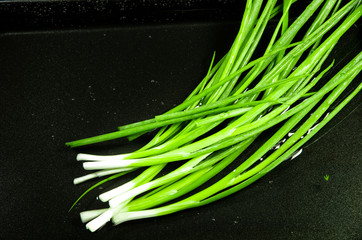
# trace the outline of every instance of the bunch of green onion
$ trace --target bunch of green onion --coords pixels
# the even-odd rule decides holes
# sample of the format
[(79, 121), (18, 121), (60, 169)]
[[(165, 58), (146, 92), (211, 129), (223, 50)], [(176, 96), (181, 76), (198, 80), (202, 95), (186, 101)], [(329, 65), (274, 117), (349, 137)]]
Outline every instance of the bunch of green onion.
[[(285, 0), (281, 5), (277, 5), (277, 0), (247, 0), (239, 31), (230, 49), (220, 61), (214, 64), (214, 56), (207, 74), (184, 102), (165, 113), (151, 119), (119, 127), (117, 131), (110, 133), (67, 143), (71, 148), (123, 137), (127, 137), (131, 140), (155, 129), (159, 129), (152, 140), (137, 151), (115, 155), (101, 155), (78, 154), (77, 161), (84, 161), (83, 168), (94, 172), (74, 180), (75, 184), (98, 177), (110, 176), (90, 188), (137, 170), (142, 171), (134, 179), (111, 190), (98, 195), (100, 200), (109, 204), (108, 208), (80, 212), (81, 219), (90, 231), (95, 231), (111, 220), (115, 225), (131, 220), (160, 216), (211, 203), (246, 187), (266, 174), (287, 159), (296, 157), (305, 143), (331, 120), (362, 88), (362, 83), (358, 83), (350, 93), (330, 111), (330, 107), (349, 85), (362, 69), (362, 52), (359, 53), (335, 75), (327, 79), (323, 77), (333, 65), (333, 61), (327, 68), (321, 68), (341, 37), (362, 16), (362, 7), (359, 0), (352, 0), (342, 6), (341, 0), (313, 0), (297, 18), (291, 23), (288, 14), (295, 1)], [(269, 44), (260, 58), (252, 57), (261, 39), (270, 19), (279, 17)], [(244, 161), (239, 158), (265, 130), (274, 132), (269, 138), (262, 137), (263, 144)], [(198, 191), (194, 191), (221, 172), (225, 172), (232, 162), (238, 162), (238, 166), (216, 182)], [(182, 163), (179, 167), (160, 176), (160, 172), (165, 170), (167, 163), (178, 161)], [(308, 29), (299, 42), (292, 42), (303, 26)]]

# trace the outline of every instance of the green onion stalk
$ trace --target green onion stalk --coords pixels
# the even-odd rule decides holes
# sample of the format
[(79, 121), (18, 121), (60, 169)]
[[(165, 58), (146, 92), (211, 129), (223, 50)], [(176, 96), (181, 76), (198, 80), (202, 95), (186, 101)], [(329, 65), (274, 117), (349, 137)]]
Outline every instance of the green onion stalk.
[[(272, 170), (287, 159), (294, 158), (301, 153), (301, 147), (332, 119), (362, 88), (362, 83), (358, 84), (348, 96), (340, 100), (345, 90), (362, 70), (362, 52), (359, 53), (337, 73), (331, 77), (327, 74), (334, 65), (334, 60), (325, 68), (331, 53), (341, 37), (355, 24), (362, 14), (362, 7), (359, 0), (352, 0), (341, 7), (341, 1), (333, 0), (313, 0), (293, 22), (289, 17), (294, 1), (284, 0), (281, 5), (276, 5), (278, 1), (247, 0), (239, 30), (229, 51), (215, 64), (215, 52), (206, 75), (192, 92), (182, 103), (170, 110), (151, 119), (118, 127), (117, 131), (66, 143), (70, 147), (84, 146), (123, 137), (132, 140), (148, 132), (158, 129), (153, 139), (137, 151), (112, 155), (96, 155), (81, 153), (77, 155), (77, 160), (83, 162), (84, 170), (92, 170), (92, 173), (74, 179), (74, 185), (91, 179), (108, 176), (83, 193), (71, 208), (88, 192), (101, 184), (113, 180), (134, 171), (143, 169), (134, 179), (99, 195), (100, 200), (108, 203), (109, 207), (81, 212), (81, 219), (90, 231), (96, 231), (111, 220), (116, 225), (126, 221), (165, 215), (186, 209), (205, 205), (225, 197), (248, 186)], [(273, 34), (262, 56), (255, 57), (255, 52), (271, 19), (280, 17), (275, 26)], [(265, 142), (246, 159), (243, 153), (253, 145), (256, 139)], [(222, 172), (226, 173), (232, 162), (238, 166), (211, 185), (207, 182)], [(165, 166), (172, 161), (182, 163), (175, 169), (167, 172)], [(265, 130), (274, 132), (270, 137), (265, 137)], [(339, 104), (331, 110), (331, 105), (338, 100)], [(300, 35), (304, 26), (309, 26), (304, 34)], [(297, 33), (301, 40), (296, 40)]]

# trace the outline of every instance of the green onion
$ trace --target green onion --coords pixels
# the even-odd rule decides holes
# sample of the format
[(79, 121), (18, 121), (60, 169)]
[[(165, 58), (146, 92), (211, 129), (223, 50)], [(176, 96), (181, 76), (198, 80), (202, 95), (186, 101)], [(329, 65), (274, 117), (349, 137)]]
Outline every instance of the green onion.
[[(83, 162), (84, 169), (97, 171), (74, 180), (75, 185), (90, 179), (111, 175), (89, 189), (75, 202), (71, 208), (88, 192), (101, 184), (112, 180), (132, 171), (146, 167), (137, 177), (98, 196), (100, 200), (109, 204), (109, 208), (81, 212), (81, 218), (90, 231), (95, 231), (111, 220), (116, 225), (126, 221), (165, 215), (186, 209), (205, 205), (225, 197), (248, 186), (272, 170), (284, 161), (301, 153), (301, 147), (336, 115), (362, 88), (361, 83), (331, 111), (331, 106), (342, 94), (362, 69), (362, 53), (360, 52), (333, 77), (325, 78), (334, 65), (334, 60), (327, 68), (323, 67), (339, 40), (362, 15), (362, 7), (359, 0), (352, 0), (340, 8), (341, 1), (333, 0), (313, 0), (294, 21), (289, 20), (290, 11), (295, 1), (283, 0), (283, 4), (275, 7), (277, 0), (268, 0), (264, 6), (261, 0), (247, 0), (245, 9), (238, 33), (229, 51), (214, 66), (215, 52), (205, 77), (182, 103), (165, 113), (146, 120), (118, 127), (118, 131), (66, 143), (70, 148), (92, 144), (122, 137), (126, 137), (131, 140), (155, 129), (159, 129), (152, 140), (137, 151), (113, 155), (104, 155), (78, 154), (77, 160)], [(282, 13), (262, 57), (255, 58), (254, 53), (271, 18), (275, 17)], [(243, 157), (245, 151), (253, 144), (256, 139), (265, 142), (247, 158)], [(309, 20), (311, 24), (299, 42), (293, 42), (294, 38)], [(165, 166), (171, 162), (181, 162), (176, 169), (166, 170)], [(228, 166), (243, 158), (231, 172), (226, 173)], [(212, 184), (207, 183), (222, 172), (225, 176)], [(274, 132), (268, 139), (263, 134), (266, 130)], [(329, 115), (322, 118), (329, 111)]]

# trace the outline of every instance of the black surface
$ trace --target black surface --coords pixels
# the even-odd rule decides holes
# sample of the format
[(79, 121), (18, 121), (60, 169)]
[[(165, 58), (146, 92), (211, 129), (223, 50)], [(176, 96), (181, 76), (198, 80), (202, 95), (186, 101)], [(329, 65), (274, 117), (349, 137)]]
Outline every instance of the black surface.
[(241, 20), (244, 5), (242, 1), (232, 0), (224, 0), (220, 1), (210, 0), (175, 0), (171, 1), (149, 0), (106, 0), (108, 1), (96, 0), (91, 1), (83, 0), (49, 0), (17, 1), (10, 1), (0, 2), (0, 28), (12, 31), (19, 29), (50, 29), (68, 27), (101, 26), (105, 24), (110, 25), (123, 23), (156, 23), (194, 21), (226, 20), (235, 19)]
[[(1, 135), (0, 196), (1, 237), (7, 239), (246, 239), (362, 239), (362, 230), (360, 222), (362, 215), (361, 117), (360, 94), (343, 110), (315, 140), (316, 142), (304, 149), (302, 155), (292, 161), (286, 162), (251, 186), (236, 194), (211, 205), (185, 211), (163, 217), (125, 223), (116, 227), (107, 226), (97, 233), (88, 232), (78, 218), (79, 212), (97, 206), (95, 198), (100, 188), (91, 193), (71, 212), (66, 212), (77, 197), (96, 181), (73, 187), (72, 179), (85, 173), (75, 159), (76, 152), (65, 147), (64, 142), (114, 130), (116, 126), (147, 118), (167, 110), (184, 99), (205, 73), (214, 49), (220, 57), (227, 50), (237, 30), (237, 22), (215, 22), (201, 23), (196, 21), (192, 23), (156, 24), (72, 29), (55, 31), (7, 32), (0, 35), (0, 82)], [(338, 62), (344, 63), (361, 50), (360, 31), (354, 27), (332, 53)], [(125, 151), (134, 148), (148, 138), (144, 138), (129, 146), (122, 141), (113, 142), (108, 150), (103, 146), (90, 148), (86, 150), (107, 152)], [(326, 174), (330, 175), (329, 182), (323, 179)], [(334, 72), (339, 68), (337, 63)]]

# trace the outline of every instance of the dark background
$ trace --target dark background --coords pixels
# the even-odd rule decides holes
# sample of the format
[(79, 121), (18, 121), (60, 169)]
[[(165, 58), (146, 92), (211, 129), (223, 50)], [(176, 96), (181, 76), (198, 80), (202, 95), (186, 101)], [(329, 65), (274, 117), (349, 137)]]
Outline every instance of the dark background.
[[(68, 214), (68, 209), (81, 193), (97, 181), (88, 182), (78, 186), (72, 184), (73, 178), (86, 173), (75, 160), (77, 151), (65, 147), (64, 142), (115, 130), (117, 126), (148, 118), (166, 111), (183, 100), (205, 74), (214, 49), (219, 58), (227, 51), (237, 31), (243, 4), (236, 1), (195, 1), (182, 2), (152, 1), (80, 1), (25, 2), (0, 3), (0, 105), (1, 115), (0, 216), (1, 222), (0, 237), (6, 239), (234, 239), (362, 239), (361, 221), (362, 215), (361, 117), (360, 94), (317, 136), (311, 140), (312, 144), (304, 148), (302, 155), (292, 161), (286, 162), (257, 182), (240, 192), (210, 205), (158, 218), (134, 221), (113, 227), (109, 224), (99, 232), (89, 233), (79, 219), (79, 212), (99, 206), (95, 199), (101, 188), (90, 193)], [(361, 50), (361, 24), (359, 23), (346, 34), (337, 46), (332, 55), (336, 62), (334, 73)], [(81, 149), (87, 152), (117, 153), (135, 149), (151, 137), (146, 136), (131, 144), (121, 140)], [(329, 182), (323, 179), (327, 173), (330, 177)], [(355, 82), (361, 82), (361, 74)]]

